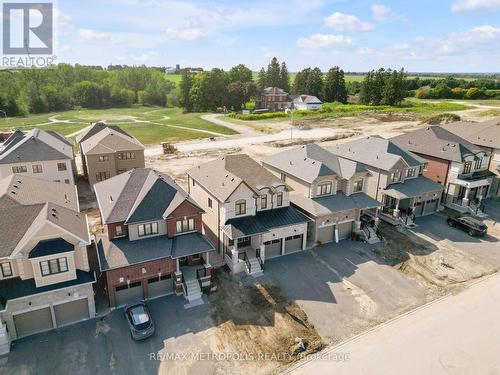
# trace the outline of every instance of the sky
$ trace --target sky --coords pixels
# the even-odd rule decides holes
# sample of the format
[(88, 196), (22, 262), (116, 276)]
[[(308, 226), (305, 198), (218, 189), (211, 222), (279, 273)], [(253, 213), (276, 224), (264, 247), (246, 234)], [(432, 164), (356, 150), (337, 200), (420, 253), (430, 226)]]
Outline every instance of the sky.
[(239, 1), (221, 0), (205, 1), (183, 0), (59, 0), (55, 3), (56, 35), (56, 53), (60, 62), (100, 65), (117, 64), (159, 66), (200, 66), (206, 69), (217, 67), (226, 69), (241, 63), (256, 71), (267, 65), (273, 56), (286, 63), (292, 72), (311, 66), (326, 70), (335, 65), (341, 66), (345, 71), (360, 72), (381, 67), (404, 68), (411, 72), (500, 72), (500, 0), (379, 0), (375, 1), (355, 0), (263, 0)]

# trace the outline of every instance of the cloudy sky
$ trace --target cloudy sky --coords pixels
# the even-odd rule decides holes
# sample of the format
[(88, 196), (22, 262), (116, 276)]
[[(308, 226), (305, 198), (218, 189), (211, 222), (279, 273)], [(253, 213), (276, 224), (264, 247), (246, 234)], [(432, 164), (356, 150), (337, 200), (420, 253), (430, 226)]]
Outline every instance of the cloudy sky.
[(111, 63), (116, 64), (170, 66), (174, 64), (228, 68), (242, 62), (256, 71), (274, 56), (286, 61), (291, 72), (310, 66), (319, 66), (322, 70), (338, 64), (347, 71), (364, 71), (382, 66), (395, 68), (404, 67), (409, 71), (432, 72), (500, 72), (500, 0), (401, 0), (397, 1), (333, 0), (252, 0), (248, 1), (224, 0), (203, 1), (183, 0), (58, 0), (56, 6), (58, 57), (60, 62), (107, 65)]

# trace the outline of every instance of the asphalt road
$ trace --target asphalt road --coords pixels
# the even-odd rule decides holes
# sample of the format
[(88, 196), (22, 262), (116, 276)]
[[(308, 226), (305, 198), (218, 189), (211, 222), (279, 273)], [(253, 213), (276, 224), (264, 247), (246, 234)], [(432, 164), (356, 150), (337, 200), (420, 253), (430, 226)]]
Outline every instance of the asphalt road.
[(499, 317), (500, 305), (500, 274), (492, 277), (474, 285), (462, 293), (444, 298), (381, 326), (346, 343), (323, 352), (321, 357), (310, 362), (303, 363), (290, 371), (294, 374), (309, 374), (364, 375), (369, 374), (380, 375), (479, 375), (483, 374), (494, 375), (500, 374), (500, 321)]

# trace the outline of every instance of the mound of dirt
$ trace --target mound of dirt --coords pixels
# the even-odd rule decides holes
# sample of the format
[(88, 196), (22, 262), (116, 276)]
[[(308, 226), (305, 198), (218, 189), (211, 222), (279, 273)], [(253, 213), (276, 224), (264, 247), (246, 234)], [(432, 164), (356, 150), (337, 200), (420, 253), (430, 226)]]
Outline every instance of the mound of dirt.
[(461, 120), (461, 117), (455, 114), (449, 113), (445, 113), (430, 117), (429, 117), (422, 121), (422, 124), (437, 125), (447, 124), (449, 123), (456, 122)]

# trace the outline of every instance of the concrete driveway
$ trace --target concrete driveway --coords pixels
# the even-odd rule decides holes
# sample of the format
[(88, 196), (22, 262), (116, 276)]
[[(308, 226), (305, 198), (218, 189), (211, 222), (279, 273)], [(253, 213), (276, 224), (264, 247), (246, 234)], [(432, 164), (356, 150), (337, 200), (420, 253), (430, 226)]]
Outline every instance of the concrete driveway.
[(429, 239), (438, 243), (442, 241), (448, 242), (453, 246), (458, 248), (472, 255), (477, 259), (479, 263), (485, 263), (490, 265), (499, 270), (500, 268), (500, 240), (492, 235), (488, 234), (483, 237), (471, 237), (466, 232), (456, 228), (449, 227), (446, 221), (446, 217), (438, 214), (417, 218), (416, 223), (418, 226), (410, 231), (419, 236)]
[(0, 374), (7, 374), (131, 374), (210, 373), (214, 372), (215, 363), (208, 361), (196, 361), (189, 357), (173, 360), (163, 357), (164, 361), (150, 360), (150, 353), (185, 353), (196, 352), (211, 353), (212, 331), (208, 311), (208, 303), (187, 310), (183, 307), (186, 302), (183, 297), (169, 296), (148, 302), (156, 327), (156, 336), (142, 342), (136, 342), (131, 339), (126, 321), (122, 309), (114, 311), (102, 320), (93, 320), (22, 339), (13, 343), (10, 354), (0, 362)]
[(281, 288), (285, 297), (296, 301), (305, 312), (324, 340), (330, 343), (342, 340), (426, 302), (426, 290), (418, 283), (405, 277), (402, 273), (385, 264), (371, 254), (374, 246), (359, 242), (343, 241), (338, 244), (330, 244), (319, 248), (266, 261), (264, 278), (274, 282)]

